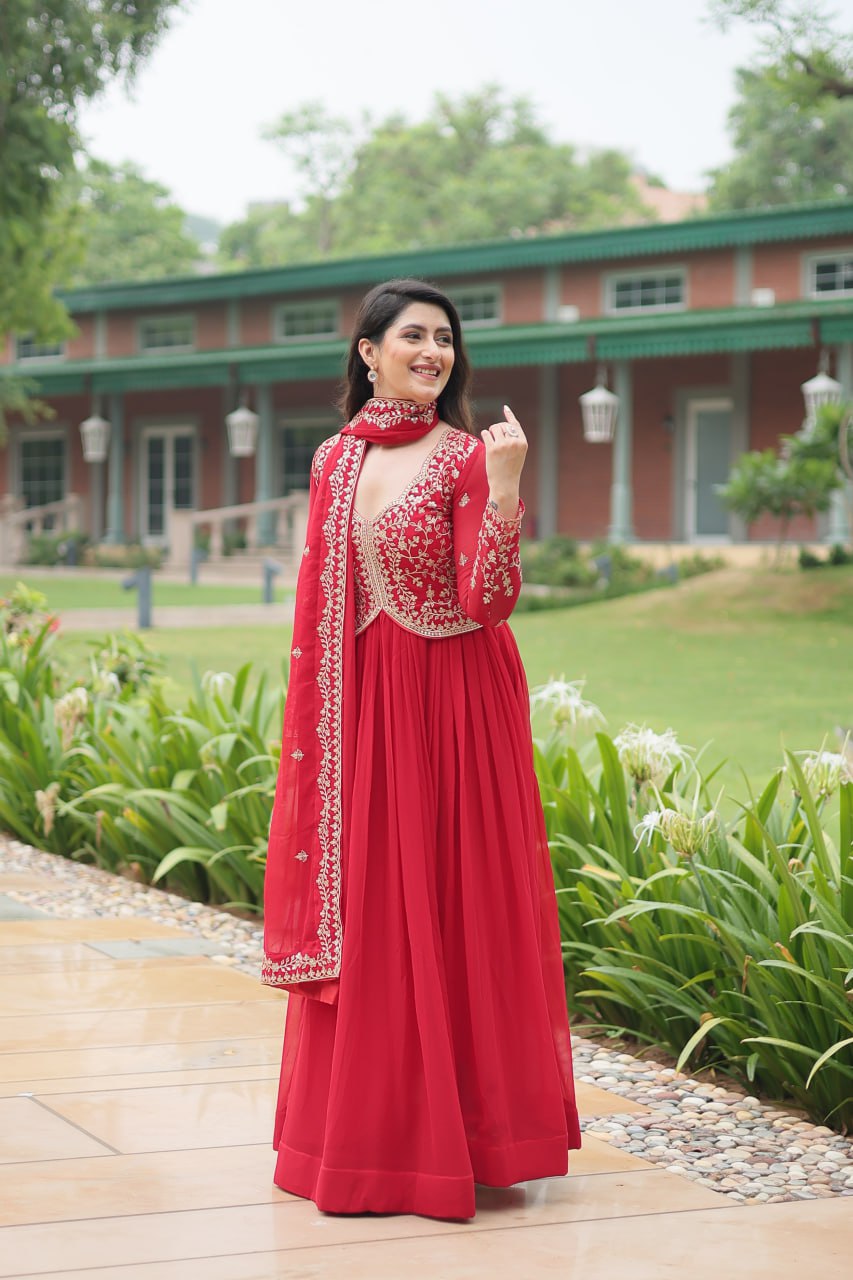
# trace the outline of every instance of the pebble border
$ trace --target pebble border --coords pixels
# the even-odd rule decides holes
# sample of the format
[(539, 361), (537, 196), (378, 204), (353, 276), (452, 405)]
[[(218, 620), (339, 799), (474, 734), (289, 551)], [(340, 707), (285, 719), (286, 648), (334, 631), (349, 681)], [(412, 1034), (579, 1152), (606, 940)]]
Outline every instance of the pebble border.
[[(625, 1098), (626, 1111), (585, 1120), (584, 1132), (743, 1204), (772, 1203), (853, 1195), (853, 1140), (746, 1094), (733, 1084), (726, 1087), (701, 1082), (654, 1061), (611, 1050), (583, 1037), (573, 1036), (576, 1078)], [(256, 976), (261, 968), (262, 932), (256, 923), (34, 848), (0, 834), (0, 864), (7, 873), (45, 875), (57, 884), (58, 894), (3, 886), (0, 873), (0, 892), (25, 905), (59, 918), (140, 917), (183, 929), (212, 944), (211, 959)], [(630, 1102), (650, 1107), (649, 1113), (631, 1112)]]

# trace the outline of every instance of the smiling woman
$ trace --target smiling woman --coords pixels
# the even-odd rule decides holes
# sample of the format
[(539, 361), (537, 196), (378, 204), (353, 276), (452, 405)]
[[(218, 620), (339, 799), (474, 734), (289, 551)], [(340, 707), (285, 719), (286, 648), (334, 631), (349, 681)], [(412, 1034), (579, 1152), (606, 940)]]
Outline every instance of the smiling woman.
[(404, 1212), (459, 1219), (474, 1215), (474, 1182), (499, 1186), (567, 1172), (567, 1151), (580, 1145), (553, 878), (532, 756), (526, 680), (508, 619), (520, 591), (519, 532), (523, 508), (518, 495), (527, 439), (510, 409), (478, 439), (470, 432), (469, 371), (457, 315), (449, 299), (424, 282), (403, 280), (376, 287), (363, 301), (350, 351), (345, 407), (349, 423), (318, 449), (313, 465), (308, 535), (298, 582), (290, 680), (266, 874), (264, 982), (290, 991), (275, 1135), (277, 1185), (333, 1212)]

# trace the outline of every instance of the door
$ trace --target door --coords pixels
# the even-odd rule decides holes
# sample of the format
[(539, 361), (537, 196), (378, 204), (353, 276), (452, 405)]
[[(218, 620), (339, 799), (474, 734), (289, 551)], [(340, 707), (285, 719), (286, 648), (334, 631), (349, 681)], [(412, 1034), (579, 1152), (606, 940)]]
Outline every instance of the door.
[(185, 426), (148, 427), (143, 431), (142, 470), (142, 536), (146, 542), (165, 546), (169, 539), (169, 515), (172, 510), (191, 510), (195, 508), (196, 470), (194, 428)]
[(693, 541), (727, 541), (730, 536), (730, 515), (717, 494), (716, 486), (727, 483), (731, 467), (732, 433), (732, 401), (725, 399), (690, 401), (687, 414), (685, 526), (687, 539)]

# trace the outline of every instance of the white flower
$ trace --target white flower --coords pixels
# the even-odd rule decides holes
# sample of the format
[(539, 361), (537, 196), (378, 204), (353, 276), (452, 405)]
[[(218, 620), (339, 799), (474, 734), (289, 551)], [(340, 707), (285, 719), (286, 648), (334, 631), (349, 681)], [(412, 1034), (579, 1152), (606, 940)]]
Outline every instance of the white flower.
[(60, 789), (60, 782), (54, 781), (44, 790), (36, 790), (35, 795), (36, 806), (43, 822), (44, 835), (49, 836), (53, 826), (56, 804)]
[(820, 796), (827, 798), (833, 794), (843, 782), (853, 781), (853, 765), (846, 754), (823, 751), (806, 755), (802, 763), (803, 774), (810, 788)]
[(597, 706), (581, 697), (585, 684), (585, 680), (568, 681), (562, 676), (558, 679), (553, 679), (531, 691), (530, 700), (531, 713), (543, 708), (552, 711), (552, 725), (558, 729), (602, 726), (606, 724), (605, 718)]
[(717, 810), (711, 809), (701, 818), (670, 808), (649, 811), (633, 829), (637, 838), (636, 850), (645, 840), (649, 845), (656, 830), (679, 855), (689, 858), (700, 852), (707, 852), (710, 838), (717, 826)]
[(647, 726), (629, 724), (613, 741), (624, 768), (637, 784), (651, 784), (657, 787), (662, 786), (677, 763), (684, 763), (692, 749), (679, 744), (672, 729), (667, 729), (663, 734), (657, 734)]
[(76, 686), (63, 696), (57, 700), (54, 706), (54, 716), (61, 733), (63, 750), (67, 750), (71, 743), (76, 726), (86, 717), (89, 705), (88, 693), (84, 686)]
[(94, 694), (105, 697), (118, 697), (121, 693), (121, 682), (116, 673), (101, 669), (97, 669), (92, 684), (92, 690)]
[(217, 696), (223, 699), (229, 695), (235, 684), (235, 678), (230, 672), (224, 671), (220, 672), (206, 671), (202, 677), (202, 687), (209, 696)]

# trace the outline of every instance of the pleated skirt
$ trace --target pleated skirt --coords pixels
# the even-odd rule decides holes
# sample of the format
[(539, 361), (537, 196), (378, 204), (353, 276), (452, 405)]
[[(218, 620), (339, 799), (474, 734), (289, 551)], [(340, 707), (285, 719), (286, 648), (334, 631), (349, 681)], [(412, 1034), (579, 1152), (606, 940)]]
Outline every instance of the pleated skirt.
[(356, 744), (353, 785), (343, 838), (343, 951), (338, 1000), (333, 1006), (290, 994), (275, 1129), (276, 1185), (334, 1213), (409, 1213), (460, 1220), (474, 1216), (474, 1183), (499, 1186), (566, 1173), (568, 1149), (580, 1146), (553, 879), (533, 763), (526, 680), (514, 638), (507, 625), (431, 640), (405, 630), (382, 613), (358, 636), (356, 644)]

